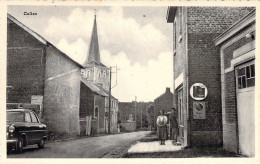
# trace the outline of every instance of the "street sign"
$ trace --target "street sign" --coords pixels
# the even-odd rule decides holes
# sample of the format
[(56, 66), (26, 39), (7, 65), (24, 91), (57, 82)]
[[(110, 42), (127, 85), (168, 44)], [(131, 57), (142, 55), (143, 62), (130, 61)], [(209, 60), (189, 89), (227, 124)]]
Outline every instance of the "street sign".
[(196, 83), (192, 85), (190, 89), (190, 94), (193, 99), (197, 100), (201, 100), (205, 99), (208, 93), (207, 87), (203, 84), (201, 83)]

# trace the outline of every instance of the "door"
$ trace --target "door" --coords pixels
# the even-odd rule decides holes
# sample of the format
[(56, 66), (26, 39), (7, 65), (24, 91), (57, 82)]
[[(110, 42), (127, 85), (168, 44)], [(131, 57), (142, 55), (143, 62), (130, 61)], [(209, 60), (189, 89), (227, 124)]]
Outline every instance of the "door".
[(240, 66), (236, 67), (236, 80), (237, 86), (236, 84), (237, 104), (237, 108), (238, 130), (238, 137), (239, 153), (243, 155), (250, 156), (250, 157), (254, 156), (255, 146), (255, 123), (254, 125), (255, 120), (254, 117), (255, 117), (254, 113), (255, 87), (255, 68), (254, 61), (251, 61), (251, 62), (244, 64)]
[(182, 88), (178, 90), (178, 114), (179, 130), (179, 138), (183, 144), (184, 142), (184, 119), (183, 104), (183, 90)]

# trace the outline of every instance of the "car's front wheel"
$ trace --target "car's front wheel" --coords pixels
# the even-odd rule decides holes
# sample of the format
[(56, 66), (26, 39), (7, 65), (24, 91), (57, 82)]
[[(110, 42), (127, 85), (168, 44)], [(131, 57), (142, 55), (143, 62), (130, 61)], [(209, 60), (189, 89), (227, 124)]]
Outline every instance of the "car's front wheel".
[(18, 153), (22, 153), (23, 152), (24, 142), (24, 138), (22, 137), (21, 136), (18, 140), (16, 152)]
[(39, 149), (44, 148), (45, 142), (44, 138), (43, 140), (42, 138), (39, 144), (38, 142), (38, 147)]

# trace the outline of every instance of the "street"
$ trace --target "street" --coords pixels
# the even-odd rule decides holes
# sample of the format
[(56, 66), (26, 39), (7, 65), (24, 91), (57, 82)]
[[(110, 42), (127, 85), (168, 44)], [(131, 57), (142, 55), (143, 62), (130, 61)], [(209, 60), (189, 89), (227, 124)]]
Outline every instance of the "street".
[(115, 148), (124, 144), (138, 140), (139, 140), (144, 137), (150, 133), (149, 131), (139, 131), (141, 132), (136, 132), (119, 134), (103, 136), (98, 137), (84, 138), (66, 141), (56, 142), (47, 143), (44, 149), (38, 149), (37, 146), (26, 148), (22, 154), (18, 154), (12, 153), (8, 154), (7, 158), (100, 158)]

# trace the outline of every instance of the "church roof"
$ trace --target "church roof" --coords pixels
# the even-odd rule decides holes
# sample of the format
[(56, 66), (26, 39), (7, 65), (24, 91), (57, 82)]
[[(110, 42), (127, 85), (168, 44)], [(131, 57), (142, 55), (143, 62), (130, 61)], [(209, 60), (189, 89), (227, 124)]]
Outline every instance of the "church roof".
[(85, 80), (83, 77), (81, 81), (93, 92), (99, 95), (106, 97), (109, 95), (103, 91), (105, 90), (103, 90), (92, 82), (90, 82), (86, 80)]
[(91, 39), (89, 49), (88, 58), (84, 64), (85, 67), (86, 65), (91, 63), (95, 65), (98, 65), (105, 66), (101, 63), (100, 58), (99, 45), (98, 41), (97, 26), (96, 20), (96, 16), (95, 14), (94, 24), (93, 26)]

